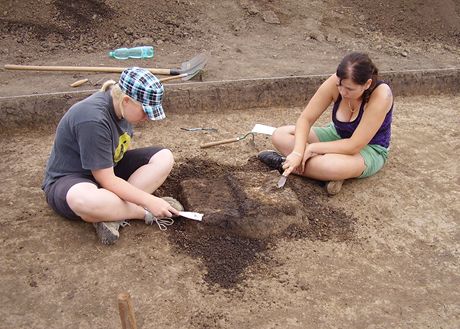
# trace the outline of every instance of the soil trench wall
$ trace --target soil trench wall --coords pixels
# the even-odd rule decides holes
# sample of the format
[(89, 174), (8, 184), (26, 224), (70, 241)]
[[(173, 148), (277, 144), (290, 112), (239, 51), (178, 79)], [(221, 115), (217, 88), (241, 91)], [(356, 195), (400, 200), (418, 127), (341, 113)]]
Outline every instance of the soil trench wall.
[[(253, 108), (294, 107), (304, 106), (319, 86), (329, 75), (324, 75), (255, 79), (251, 80), (238, 80), (165, 84), (166, 91), (163, 103), (166, 113), (220, 112)], [(93, 93), (95, 89), (91, 90), (6, 97), (0, 97), (0, 128), (13, 128), (19, 126), (56, 123), (71, 105)], [(395, 72), (382, 72), (380, 77), (390, 83), (396, 96), (448, 94), (458, 94), (460, 90), (460, 68), (436, 70), (415, 70)]]

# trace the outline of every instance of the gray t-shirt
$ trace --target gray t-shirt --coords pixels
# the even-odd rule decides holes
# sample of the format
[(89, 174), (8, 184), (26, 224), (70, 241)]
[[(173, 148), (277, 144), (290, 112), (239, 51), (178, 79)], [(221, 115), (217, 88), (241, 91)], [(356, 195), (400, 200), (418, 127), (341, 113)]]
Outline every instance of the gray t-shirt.
[(110, 91), (98, 92), (75, 104), (65, 113), (57, 127), (54, 143), (47, 165), (42, 187), (44, 189), (61, 177), (71, 174), (81, 174), (90, 176), (92, 170), (114, 167), (128, 149), (133, 133), (132, 126), (126, 120), (117, 118), (114, 109)]

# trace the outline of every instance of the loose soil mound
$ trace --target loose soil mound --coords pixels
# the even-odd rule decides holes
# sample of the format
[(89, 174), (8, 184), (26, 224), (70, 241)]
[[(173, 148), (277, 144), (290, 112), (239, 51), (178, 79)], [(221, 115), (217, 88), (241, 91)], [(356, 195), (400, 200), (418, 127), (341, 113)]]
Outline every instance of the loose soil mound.
[[(135, 0), (127, 2), (108, 0), (68, 1), (64, 0), (48, 0), (34, 1), (5, 1), (0, 4), (0, 26), (4, 38), (14, 38), (19, 43), (27, 44), (31, 54), (35, 54), (37, 49), (47, 52), (47, 43), (57, 43), (72, 51), (104, 49), (138, 41), (169, 42), (181, 45), (187, 38), (206, 42), (213, 35), (229, 29), (240, 30), (235, 23), (241, 20), (253, 24), (258, 24), (268, 20), (266, 12), (272, 12), (279, 19), (273, 23), (289, 27), (291, 21), (302, 18), (306, 13), (297, 9), (304, 8), (303, 1), (253, 1), (247, 0), (233, 1), (227, 0), (211, 6), (208, 1), (163, 1)], [(327, 1), (322, 2), (323, 10), (319, 13), (324, 17), (330, 18), (331, 9), (339, 10), (344, 15), (340, 20), (344, 25), (336, 26), (337, 29), (359, 27), (363, 25), (374, 32), (400, 37), (408, 42), (419, 41), (442, 41), (446, 43), (460, 45), (460, 5), (458, 1), (448, 0), (421, 3), (417, 0), (405, 1), (392, 0), (383, 2), (356, 1), (346, 0), (338, 3)], [(238, 17), (226, 15), (229, 10), (238, 13)], [(219, 20), (207, 15), (211, 10)], [(258, 22), (251, 22), (251, 18), (257, 18)], [(330, 26), (334, 26), (335, 21), (329, 21)]]
[[(383, 2), (325, 0), (312, 2), (299, 0), (291, 1), (225, 0), (215, 4), (204, 1), (159, 1), (137, 0), (122, 2), (110, 0), (67, 1), (62, 0), (20, 1), (1, 1), (0, 6), (0, 55), (3, 64), (98, 66), (142, 66), (168, 68), (175, 67), (198, 53), (205, 52), (209, 57), (204, 80), (215, 80), (294, 75), (333, 73), (339, 59), (350, 50), (368, 51), (382, 70), (458, 67), (460, 52), (460, 3), (453, 0), (430, 2), (392, 0)], [(115, 78), (119, 75), (53, 73), (7, 72), (1, 82), (0, 96), (6, 96), (69, 90), (71, 83), (83, 77), (91, 79), (89, 83), (96, 87), (103, 79)], [(107, 57), (108, 50), (142, 44), (154, 45), (156, 51), (154, 59), (141, 61), (131, 60), (121, 62)]]
[[(289, 191), (274, 191), (266, 193), (261, 200), (247, 194), (253, 186), (259, 186), (267, 190), (266, 185), (271, 183), (269, 178), (272, 173), (253, 156), (244, 166), (232, 166), (196, 159), (191, 159), (180, 166), (160, 189), (159, 193), (176, 197), (189, 209), (206, 212), (202, 222), (197, 222), (179, 219), (169, 238), (176, 246), (178, 252), (184, 252), (193, 257), (201, 259), (206, 270), (204, 282), (224, 288), (233, 288), (244, 280), (244, 272), (249, 265), (269, 266), (271, 259), (266, 251), (280, 238), (331, 241), (349, 241), (353, 239), (353, 226), (355, 219), (342, 210), (329, 206), (319, 199), (315, 189), (305, 185), (305, 180), (292, 177), (289, 184)], [(275, 211), (284, 205), (297, 205), (293, 216), (289, 216), (289, 209), (284, 213)], [(229, 178), (238, 176), (246, 178), (252, 177), (251, 182)], [(194, 186), (180, 182), (201, 182), (203, 186)], [(272, 212), (263, 206), (269, 198)], [(290, 222), (280, 226), (280, 219)], [(294, 200), (286, 200), (282, 197), (289, 197)]]

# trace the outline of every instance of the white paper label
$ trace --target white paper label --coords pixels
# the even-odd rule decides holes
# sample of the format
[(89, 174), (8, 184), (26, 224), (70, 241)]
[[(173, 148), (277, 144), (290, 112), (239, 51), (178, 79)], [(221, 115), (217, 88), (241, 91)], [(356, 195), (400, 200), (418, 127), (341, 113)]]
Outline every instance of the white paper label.
[(252, 132), (259, 133), (263, 134), (272, 135), (276, 128), (274, 127), (269, 126), (260, 124), (256, 124), (252, 130)]

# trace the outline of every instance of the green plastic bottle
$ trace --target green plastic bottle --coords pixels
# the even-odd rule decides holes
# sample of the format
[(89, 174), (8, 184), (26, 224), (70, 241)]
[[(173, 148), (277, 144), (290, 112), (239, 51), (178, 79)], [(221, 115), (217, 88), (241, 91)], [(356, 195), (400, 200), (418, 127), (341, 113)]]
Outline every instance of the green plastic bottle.
[(154, 55), (154, 48), (151, 46), (138, 46), (140, 47), (126, 48), (119, 48), (109, 52), (109, 56), (116, 59), (123, 60), (131, 58), (138, 59), (152, 58)]

